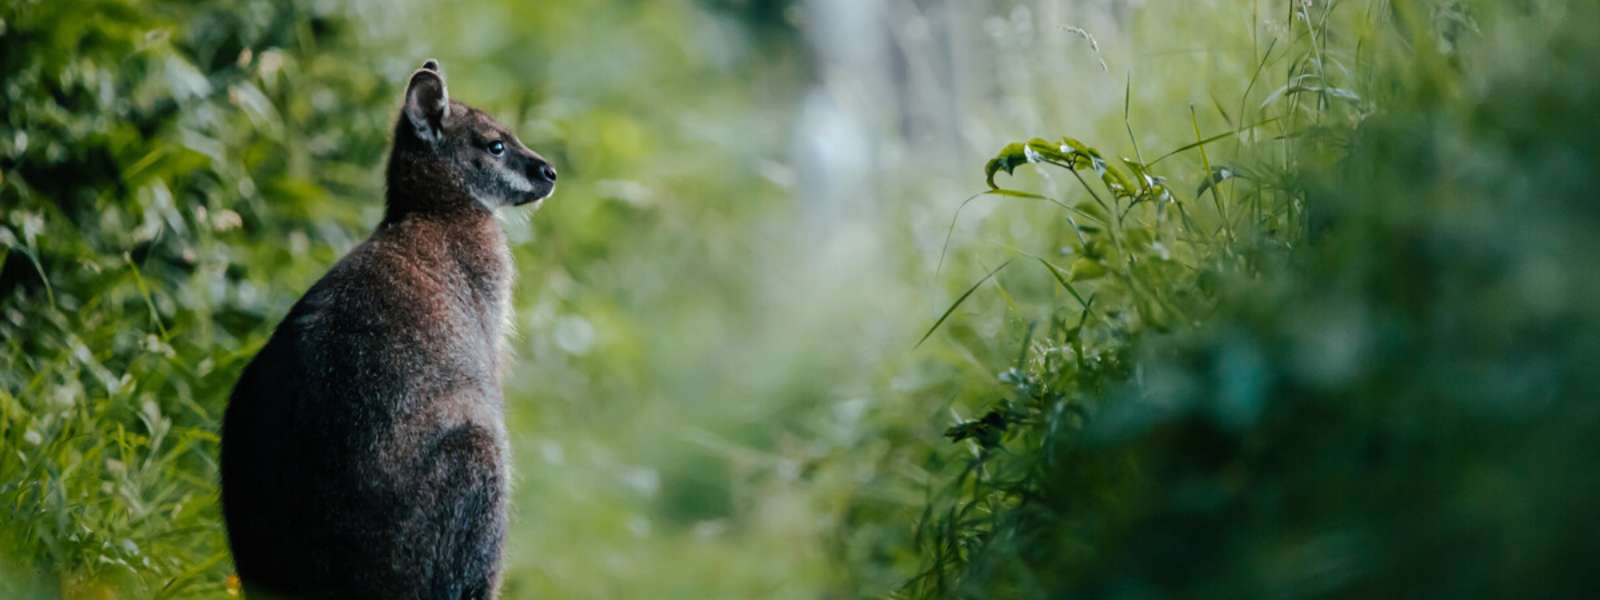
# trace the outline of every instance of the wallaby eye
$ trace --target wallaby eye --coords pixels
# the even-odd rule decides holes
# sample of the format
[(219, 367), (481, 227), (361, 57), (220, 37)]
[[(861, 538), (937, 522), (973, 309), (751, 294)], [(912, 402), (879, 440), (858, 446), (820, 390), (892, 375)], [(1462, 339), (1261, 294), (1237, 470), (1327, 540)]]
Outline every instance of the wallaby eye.
[(499, 141), (494, 141), (489, 143), (488, 150), (493, 156), (500, 156), (504, 154), (505, 150), (505, 146), (503, 142)]

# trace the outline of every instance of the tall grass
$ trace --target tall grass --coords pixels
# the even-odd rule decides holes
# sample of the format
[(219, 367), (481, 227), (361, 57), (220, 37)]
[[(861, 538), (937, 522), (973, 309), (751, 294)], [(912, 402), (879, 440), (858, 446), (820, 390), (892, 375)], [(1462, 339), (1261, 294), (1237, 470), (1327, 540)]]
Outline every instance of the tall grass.
[[(1595, 331), (1590, 266), (1569, 252), (1596, 241), (1592, 206), (1571, 205), (1572, 192), (1593, 184), (1597, 132), (1566, 129), (1593, 116), (1594, 78), (1582, 74), (1578, 56), (1595, 56), (1591, 38), (1565, 20), (1593, 9), (1556, 2), (1515, 7), (1449, 2), (1426, 4), (1295, 2), (1261, 40), (1236, 98), (1186, 108), (1193, 124), (1188, 173), (1160, 163), (1123, 111), (1129, 138), (1119, 160), (1070, 138), (1035, 139), (1006, 146), (987, 166), (993, 196), (1044, 202), (1060, 252), (1051, 256), (1012, 246), (999, 270), (1042, 265), (1057, 292), (986, 274), (935, 321), (928, 337), (957, 322), (957, 309), (981, 290), (998, 298), (988, 311), (1048, 306), (1041, 317), (1012, 319), (999, 338), (1016, 342), (1009, 357), (991, 362), (994, 383), (957, 407), (982, 406), (944, 431), (955, 446), (925, 459), (927, 499), (910, 545), (919, 551), (907, 583), (895, 595), (914, 598), (1350, 596), (1501, 597), (1524, 585), (1542, 595), (1582, 595), (1591, 584), (1569, 558), (1589, 554), (1593, 544), (1565, 533), (1594, 514), (1578, 506), (1596, 491), (1558, 475), (1595, 459), (1581, 440), (1600, 425), (1590, 401), (1597, 380), (1583, 364)], [(996, 174), (1039, 168), (1065, 171), (1070, 193), (1045, 194), (996, 186)], [(987, 336), (956, 330), (952, 341), (968, 356), (997, 356)], [(1213, 138), (1196, 116), (1208, 110), (1229, 126)], [(898, 452), (917, 457), (926, 437)], [(863, 496), (858, 511), (885, 505)]]
[[(1043, 319), (1027, 321), (1014, 361), (998, 374), (1001, 399), (946, 429), (944, 436), (964, 448), (955, 473), (923, 511), (914, 539), (924, 556), (924, 567), (901, 590), (908, 598), (1035, 597), (1061, 589), (1070, 565), (1093, 551), (1094, 520), (1118, 509), (1116, 500), (1102, 497), (1120, 475), (1116, 466), (1097, 464), (1078, 448), (1088, 422), (1107, 411), (1105, 403), (1135, 375), (1139, 362), (1135, 352), (1144, 336), (1190, 330), (1209, 321), (1219, 285), (1226, 279), (1253, 278), (1284, 263), (1286, 252), (1306, 241), (1306, 191), (1289, 178), (1293, 171), (1325, 167), (1327, 162), (1304, 163), (1303, 154), (1322, 151), (1352, 129), (1370, 107), (1357, 89), (1356, 47), (1328, 47), (1331, 8), (1295, 4), (1282, 37), (1264, 39), (1235, 100), (1206, 107), (1230, 129), (1220, 132), (1204, 132), (1193, 105), (1172, 109), (1187, 110), (1193, 135), (1179, 146), (1180, 132), (1169, 132), (1172, 148), (1141, 148), (1131, 117), (1132, 72), (1126, 76), (1122, 121), (1126, 153), (1106, 153), (1072, 138), (1034, 139), (1005, 146), (984, 168), (990, 196), (1045, 202), (1059, 209), (1061, 251), (1047, 257), (1022, 251), (1001, 267), (1040, 267), (1059, 285), (1056, 308)], [(1058, 197), (1003, 187), (1004, 177), (1024, 168), (1061, 169), (1075, 185)], [(1192, 171), (1168, 176), (1172, 158), (1193, 154)], [(1223, 419), (1245, 420), (1250, 407), (1224, 407)], [(931, 326), (926, 341), (968, 296), (964, 294)], [(1382, 24), (1347, 19), (1341, 25), (1368, 30)]]
[[(355, 164), (370, 164), (384, 148), (382, 113), (369, 101), (389, 90), (370, 70), (331, 59), (352, 37), (331, 32), (349, 25), (349, 13), (268, 2), (163, 3), (158, 7), (115, 0), (7, 3), (0, 10), (5, 116), (0, 122), (0, 340), (0, 596), (8, 597), (223, 596), (230, 566), (219, 522), (215, 490), (216, 422), (234, 375), (262, 342), (272, 319), (324, 264), (353, 243), (356, 208), (328, 206), (332, 194), (370, 192), (373, 186), (351, 176)], [(337, 106), (310, 106), (310, 98), (327, 98)]]

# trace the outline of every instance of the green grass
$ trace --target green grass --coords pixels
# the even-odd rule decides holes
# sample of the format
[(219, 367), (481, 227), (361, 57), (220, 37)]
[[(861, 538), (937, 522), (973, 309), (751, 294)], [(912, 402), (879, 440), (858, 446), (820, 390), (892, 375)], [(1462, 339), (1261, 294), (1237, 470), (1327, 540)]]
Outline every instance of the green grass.
[[(1037, 139), (1008, 145), (987, 165), (992, 187), (999, 172), (1056, 167), (1069, 173), (1066, 194), (997, 190), (1005, 197), (1038, 199), (1021, 218), (1066, 223), (1052, 238), (1071, 267), (1051, 266), (1030, 236), (1012, 236), (1002, 254), (1044, 262), (1060, 291), (1012, 275), (995, 279), (993, 299), (973, 314), (1013, 314), (999, 330), (952, 329), (952, 363), (986, 357), (996, 378), (985, 392), (958, 378), (932, 388), (959, 391), (948, 450), (917, 437), (894, 452), (923, 457), (931, 491), (914, 533), (889, 544), (920, 548), (917, 572), (896, 595), (911, 598), (1378, 596), (1484, 597), (1579, 594), (1590, 587), (1575, 558), (1593, 545), (1566, 532), (1593, 516), (1580, 506), (1596, 492), (1556, 473), (1593, 463), (1580, 442), (1600, 425), (1589, 401), (1597, 381), (1582, 359), (1597, 324), (1585, 291), (1555, 283), (1591, 280), (1589, 262), (1564, 259), (1567, 243), (1596, 241), (1594, 212), (1564, 200), (1593, 181), (1596, 135), (1557, 133), (1592, 116), (1593, 80), (1563, 58), (1594, 55), (1593, 37), (1547, 19), (1553, 14), (1593, 12), (1559, 3), (1540, 4), (1548, 13), (1445, 1), (1424, 7), (1361, 3), (1293, 4), (1277, 37), (1255, 40), (1237, 100), (1211, 102), (1222, 122), (1265, 125), (1212, 137), (1194, 103), (1187, 106), (1194, 143), (1180, 148), (1200, 177), (1142, 161), (1136, 120), (1125, 107), (1127, 174), (1079, 142)], [(1541, 307), (1520, 282), (1530, 268), (1563, 290)], [(909, 509), (863, 495), (856, 510), (891, 519)], [(982, 299), (968, 291), (934, 325), (952, 328), (951, 312)], [(1551, 31), (1548, 50), (1528, 42)]]

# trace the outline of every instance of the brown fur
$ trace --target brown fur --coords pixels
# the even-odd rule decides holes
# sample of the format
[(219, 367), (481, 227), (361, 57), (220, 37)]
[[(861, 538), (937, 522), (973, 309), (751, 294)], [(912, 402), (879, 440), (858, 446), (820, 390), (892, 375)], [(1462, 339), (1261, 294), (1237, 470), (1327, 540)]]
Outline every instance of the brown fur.
[[(248, 593), (285, 598), (462, 599), (493, 597), (506, 524), (507, 444), (499, 379), (502, 341), (513, 276), (507, 246), (491, 210), (538, 201), (553, 192), (554, 169), (483, 113), (447, 98), (435, 61), (412, 75), (387, 171), (387, 213), (373, 235), (338, 263), (295, 306), (240, 378), (224, 418), (221, 463), (223, 508), (238, 571)], [(493, 140), (505, 144), (499, 156), (488, 151)]]

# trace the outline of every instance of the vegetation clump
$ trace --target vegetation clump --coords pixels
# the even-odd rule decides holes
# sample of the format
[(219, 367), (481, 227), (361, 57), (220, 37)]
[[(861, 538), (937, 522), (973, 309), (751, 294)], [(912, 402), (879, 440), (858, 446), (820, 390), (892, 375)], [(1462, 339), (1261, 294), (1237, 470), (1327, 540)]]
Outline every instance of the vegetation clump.
[[(1355, 31), (1326, 30), (1326, 12), (1353, 8), (1295, 3), (1294, 59), (1283, 75), (1287, 83), (1258, 102), (1272, 141), (1244, 151), (1229, 166), (1210, 164), (1194, 195), (1167, 201), (1183, 218), (1153, 223), (1136, 248), (1164, 241), (1184, 267), (1164, 275), (1138, 263), (1158, 263), (1150, 251), (1129, 253), (1126, 220), (1105, 217), (1149, 204), (1149, 165), (1125, 161), (1142, 186), (1129, 186), (1094, 149), (1039, 140), (1007, 146), (987, 167), (988, 176), (1032, 163), (1071, 169), (1091, 200), (1073, 205), (1025, 192), (990, 192), (1062, 203), (1072, 268), (1049, 267), (1074, 299), (1037, 328), (1028, 325), (1017, 359), (997, 379), (1003, 394), (981, 418), (962, 421), (945, 432), (966, 455), (918, 523), (924, 570), (899, 593), (910, 598), (1167, 597), (1575, 597), (1595, 593), (1579, 557), (1596, 552), (1594, 540), (1574, 533), (1593, 518), (1597, 486), (1571, 476), (1595, 465), (1585, 441), (1600, 435), (1600, 378), (1590, 364), (1600, 326), (1593, 299), (1594, 262), (1580, 257), (1600, 240), (1590, 192), (1600, 171), (1600, 132), (1568, 128), (1596, 117), (1595, 79), (1548, 57), (1600, 55), (1592, 35), (1519, 9), (1438, 3), (1433, 13), (1400, 4), (1361, 16)], [(1091, 166), (1104, 184), (1097, 194), (1078, 173)], [(1596, 16), (1590, 8), (1550, 5), (1556, 14)], [(1521, 45), (1547, 31), (1539, 52)], [(1186, 308), (1183, 319), (1172, 319), (1168, 305)]]

